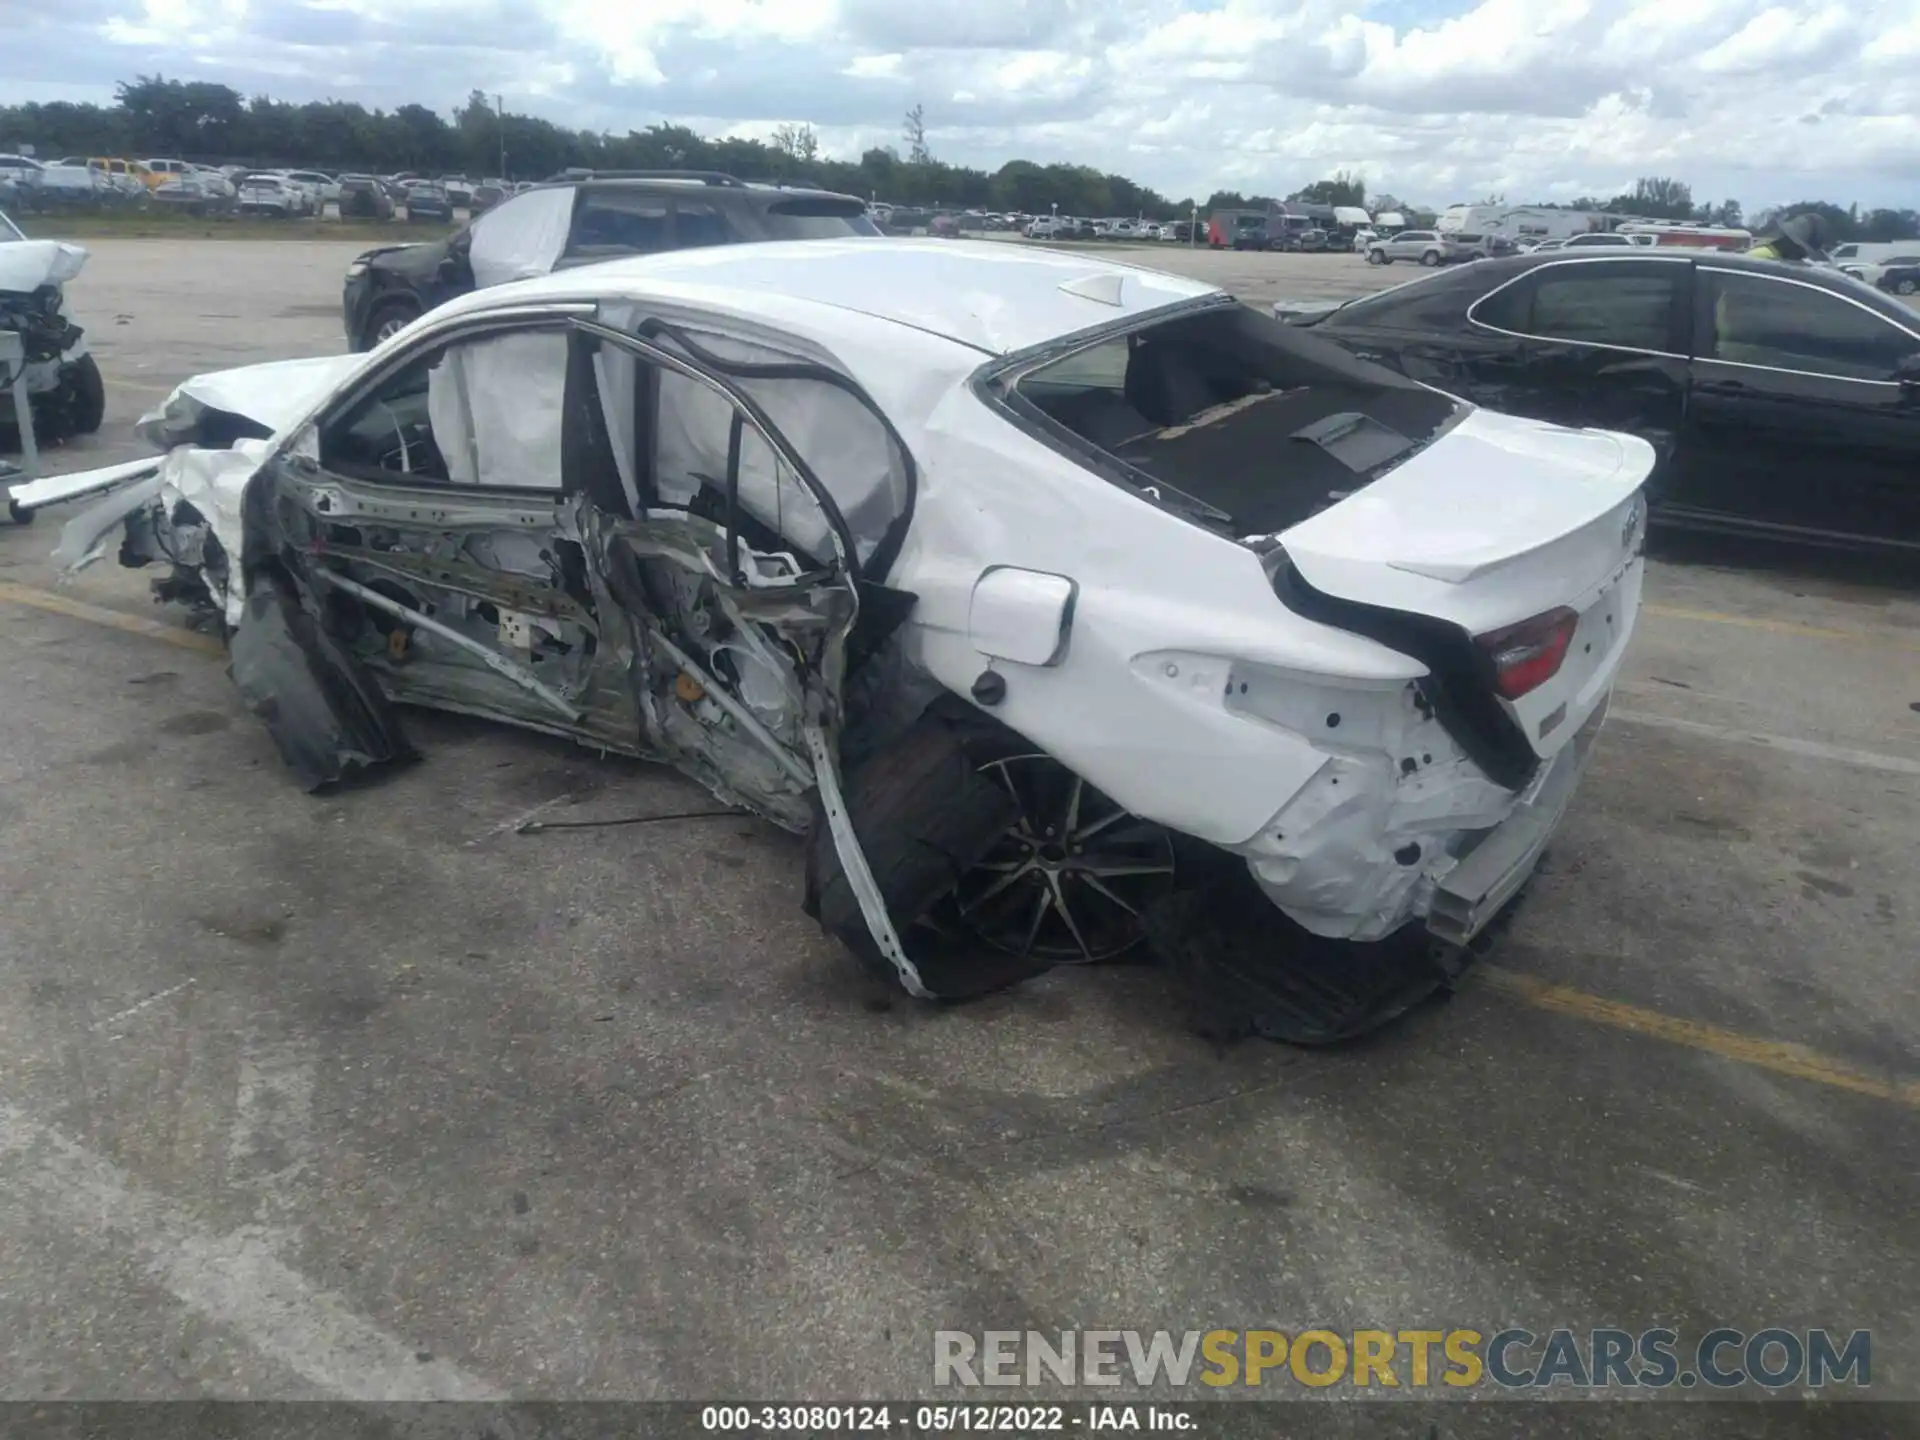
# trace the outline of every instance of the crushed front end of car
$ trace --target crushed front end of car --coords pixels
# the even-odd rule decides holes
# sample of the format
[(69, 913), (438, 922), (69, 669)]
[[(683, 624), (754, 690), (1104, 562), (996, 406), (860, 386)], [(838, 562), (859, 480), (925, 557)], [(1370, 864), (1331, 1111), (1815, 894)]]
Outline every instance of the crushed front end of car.
[[(22, 370), (36, 442), (46, 444), (98, 430), (104, 416), (105, 394), (101, 373), (66, 300), (65, 287), (82, 269), (89, 255), (84, 247), (66, 242), (10, 238), (17, 233), (0, 214), (0, 330), (17, 335)], [(12, 430), (17, 423), (11, 396), (16, 375), (0, 370), (0, 429)], [(33, 507), (15, 498), (15, 518), (30, 519)]]

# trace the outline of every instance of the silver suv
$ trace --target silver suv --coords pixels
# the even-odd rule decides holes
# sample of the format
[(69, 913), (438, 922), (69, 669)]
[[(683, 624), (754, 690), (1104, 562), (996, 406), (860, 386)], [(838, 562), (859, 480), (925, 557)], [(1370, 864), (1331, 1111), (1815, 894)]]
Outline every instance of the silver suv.
[(1397, 260), (1412, 260), (1429, 267), (1437, 266), (1446, 261), (1466, 257), (1467, 252), (1432, 230), (1404, 230), (1390, 237), (1374, 239), (1366, 248), (1367, 262), (1373, 264), (1390, 264)]

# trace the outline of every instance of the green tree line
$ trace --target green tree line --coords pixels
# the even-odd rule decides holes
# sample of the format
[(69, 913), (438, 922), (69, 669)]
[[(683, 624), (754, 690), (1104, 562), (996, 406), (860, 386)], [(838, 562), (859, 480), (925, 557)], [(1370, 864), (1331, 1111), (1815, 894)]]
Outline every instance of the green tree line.
[(143, 76), (120, 84), (112, 106), (64, 102), (0, 105), (0, 148), (30, 143), (41, 156), (79, 154), (387, 173), (499, 175), (512, 179), (543, 179), (567, 167), (719, 170), (750, 180), (801, 182), (901, 204), (960, 206), (1084, 215), (1185, 216), (1193, 204), (1092, 167), (1012, 161), (992, 172), (942, 162), (931, 156), (918, 106), (906, 119), (903, 148), (872, 147), (856, 161), (826, 159), (810, 126), (782, 126), (771, 141), (705, 138), (684, 125), (655, 124), (619, 135), (563, 127), (535, 116), (499, 112), (491, 97), (477, 90), (448, 118), (415, 103), (388, 111), (336, 100), (294, 104), (259, 95), (249, 99), (225, 85)]
[[(925, 112), (918, 104), (904, 117), (900, 147), (871, 147), (856, 161), (825, 158), (810, 125), (782, 125), (770, 140), (704, 138), (685, 126), (658, 123), (622, 135), (566, 128), (538, 117), (502, 112), (477, 89), (450, 117), (413, 103), (388, 111), (336, 99), (296, 104), (258, 95), (249, 99), (227, 85), (171, 80), (155, 74), (119, 84), (112, 106), (63, 102), (0, 105), (0, 149), (29, 143), (43, 156), (82, 154), (390, 173), (498, 175), (537, 180), (572, 166), (606, 169), (713, 169), (751, 180), (801, 182), (899, 204), (1090, 216), (1141, 216), (1165, 220), (1227, 208), (1264, 209), (1278, 198), (1219, 189), (1201, 201), (1171, 198), (1126, 177), (1083, 166), (1010, 160), (993, 172), (939, 161), (929, 150)], [(1687, 183), (1649, 176), (1613, 198), (1581, 197), (1564, 207), (1666, 218), (1742, 224), (1739, 202), (1695, 203)], [(1812, 210), (1825, 215), (1839, 240), (1893, 240), (1920, 237), (1920, 216), (1911, 210), (1845, 208), (1827, 201), (1803, 201), (1755, 218)], [(1285, 198), (1334, 205), (1368, 205), (1367, 187), (1359, 175), (1344, 171), (1297, 189)], [(1372, 208), (1433, 212), (1377, 195)]]

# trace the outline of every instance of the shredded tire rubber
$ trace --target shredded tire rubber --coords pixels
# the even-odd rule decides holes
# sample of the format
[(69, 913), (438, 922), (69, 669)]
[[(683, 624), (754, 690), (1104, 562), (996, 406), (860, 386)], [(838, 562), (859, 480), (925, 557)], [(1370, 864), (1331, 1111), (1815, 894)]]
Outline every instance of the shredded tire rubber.
[(1171, 966), (1186, 994), (1195, 1031), (1212, 1041), (1225, 1042), (1254, 1036), (1307, 1047), (1335, 1045), (1378, 1030), (1429, 998), (1451, 989), (1513, 915), (1519, 896), (1467, 948), (1438, 942), (1417, 921), (1378, 942), (1361, 944), (1315, 937), (1278, 912), (1243, 866), (1224, 869), (1206, 885), (1176, 893), (1147, 913), (1149, 940), (1156, 954)]
[[(1016, 808), (1007, 791), (979, 773), (979, 766), (1007, 744), (1003, 731), (934, 706), (895, 740), (850, 768), (842, 781), (848, 813), (900, 939), (928, 989), (940, 1000), (964, 1000), (1002, 989), (1052, 968), (994, 950), (969, 936), (951, 934), (920, 922), (986, 854), (1015, 818)], [(817, 799), (807, 852), (806, 911), (846, 945), (872, 975), (894, 982), (894, 967), (880, 954), (846, 878)]]

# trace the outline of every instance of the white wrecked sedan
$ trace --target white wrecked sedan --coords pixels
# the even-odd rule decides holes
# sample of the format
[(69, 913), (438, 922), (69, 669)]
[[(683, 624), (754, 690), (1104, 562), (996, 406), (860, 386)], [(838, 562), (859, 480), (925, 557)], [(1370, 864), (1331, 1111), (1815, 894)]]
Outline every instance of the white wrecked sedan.
[(1498, 416), (1366, 364), (1196, 282), (1102, 261), (983, 243), (852, 240), (720, 247), (605, 264), (461, 297), (364, 355), (226, 372), (187, 383), (146, 426), (170, 451), (162, 462), (59, 481), (67, 494), (124, 487), (70, 525), (61, 550), (71, 564), (103, 551), (117, 526), (123, 563), (174, 562), (160, 593), (217, 605), (229, 625), (232, 677), (302, 783), (315, 787), (411, 754), (394, 702), (470, 712), (675, 765), (719, 796), (809, 837), (808, 910), (860, 956), (918, 996), (968, 996), (1060, 964), (1157, 951), (1190, 976), (1214, 1026), (1318, 1042), (1367, 1030), (1451, 978), (1534, 869), (1588, 757), (1640, 605), (1645, 442)]

